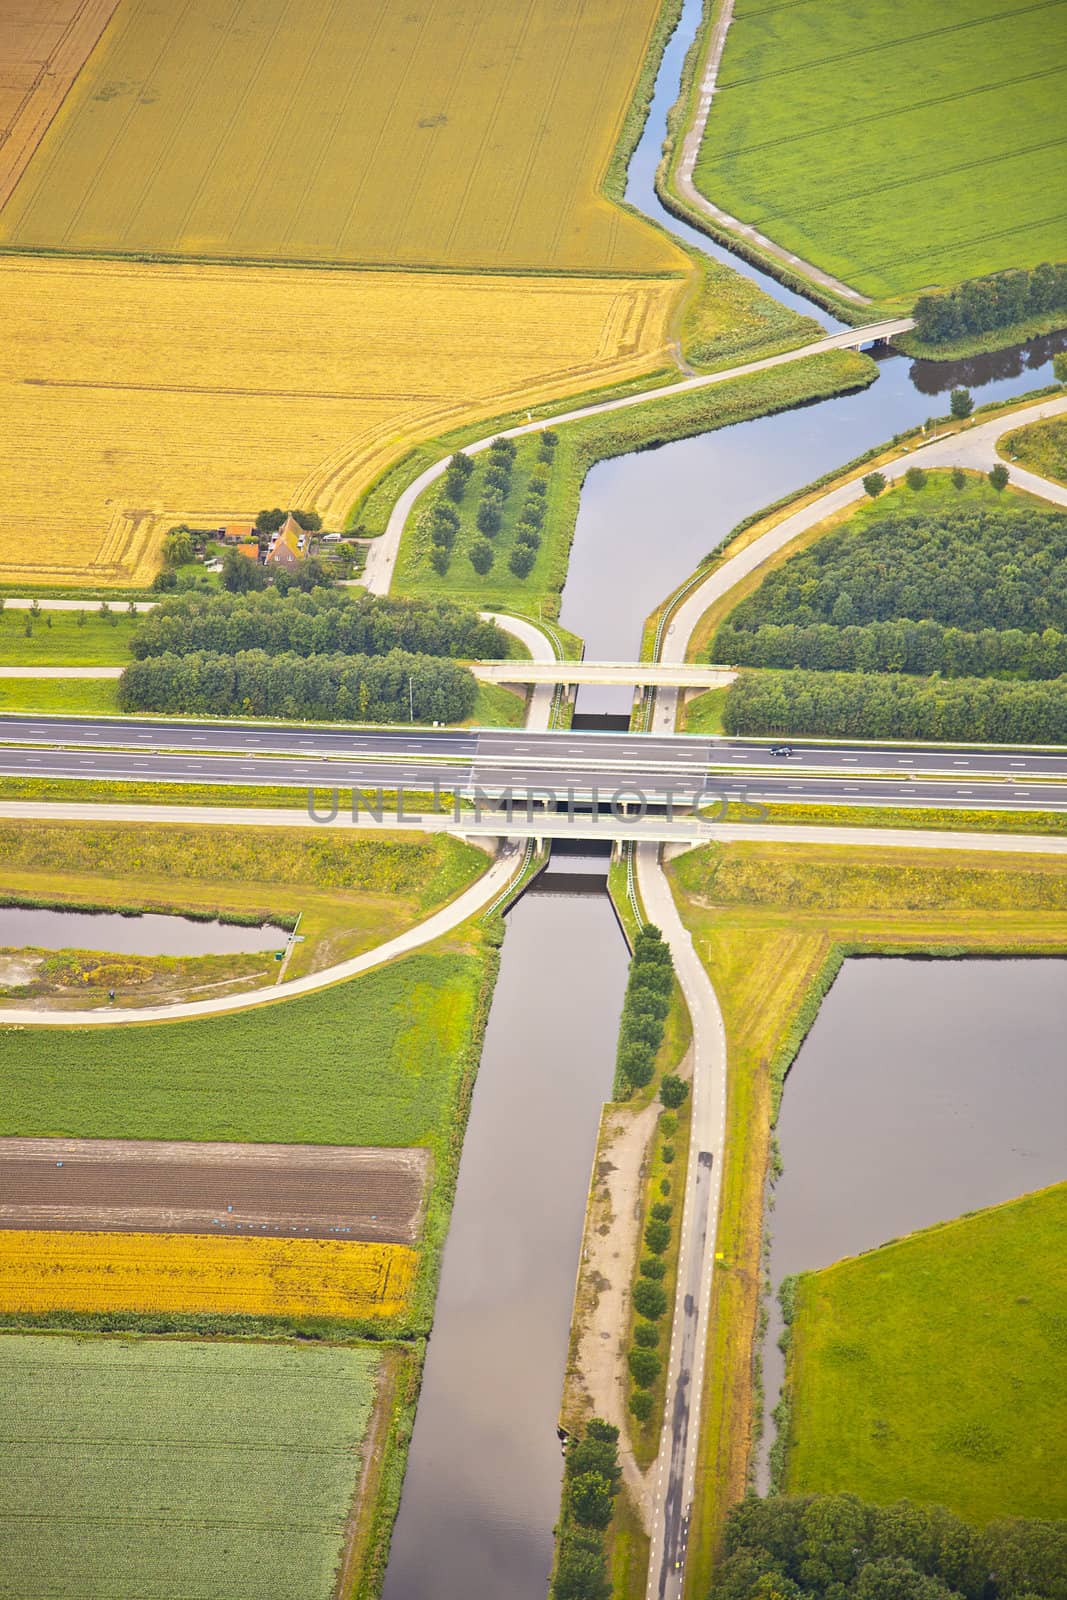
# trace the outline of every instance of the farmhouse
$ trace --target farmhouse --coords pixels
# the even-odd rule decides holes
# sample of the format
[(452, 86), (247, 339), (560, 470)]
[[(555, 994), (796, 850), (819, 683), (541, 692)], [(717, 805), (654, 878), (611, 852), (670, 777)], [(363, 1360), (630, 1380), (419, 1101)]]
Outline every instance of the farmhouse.
[(272, 536), (266, 558), (266, 564), (294, 567), (307, 558), (310, 539), (310, 535), (303, 530), (290, 513), (281, 528)]

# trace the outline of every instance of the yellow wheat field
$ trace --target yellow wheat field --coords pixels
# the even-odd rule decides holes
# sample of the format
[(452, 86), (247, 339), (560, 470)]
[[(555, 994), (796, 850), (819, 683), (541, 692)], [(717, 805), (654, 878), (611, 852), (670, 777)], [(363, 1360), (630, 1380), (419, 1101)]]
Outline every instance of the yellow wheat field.
[(678, 279), (531, 278), (0, 258), (0, 299), (6, 314), (0, 353), (0, 427), (9, 445), (0, 456), (0, 500), (7, 509), (8, 531), (0, 546), (0, 582), (142, 584), (154, 575), (162, 532), (176, 520), (212, 526), (276, 504), (316, 507), (328, 526), (339, 527), (358, 492), (410, 443), (456, 424), (612, 382), (664, 364)]
[(662, 0), (420, 0), (143, 0), (125, 0), (64, 104), (0, 219), (0, 241), (26, 249), (155, 253), (210, 258), (512, 269), (648, 272), (685, 269), (685, 260), (659, 230), (611, 205), (598, 191), (633, 91)]
[(349, 1241), (206, 1237), (188, 1234), (141, 1234), (0, 1230), (0, 1312), (43, 1312), (53, 1310), (259, 1314), (280, 1316), (389, 1317), (405, 1311), (416, 1268), (416, 1252), (408, 1246)]

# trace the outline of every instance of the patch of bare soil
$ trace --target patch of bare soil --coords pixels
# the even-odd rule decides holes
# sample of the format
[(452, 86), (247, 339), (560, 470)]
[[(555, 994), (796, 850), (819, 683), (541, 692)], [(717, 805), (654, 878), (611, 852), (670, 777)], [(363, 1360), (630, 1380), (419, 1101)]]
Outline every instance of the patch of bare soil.
[(635, 1462), (629, 1440), (627, 1343), (631, 1284), (640, 1245), (641, 1209), (645, 1163), (661, 1107), (655, 1102), (639, 1111), (618, 1104), (604, 1107), (583, 1240), (562, 1411), (562, 1425), (572, 1431), (591, 1416), (599, 1416), (619, 1427), (623, 1477), (644, 1523), (648, 1526), (650, 1501), (643, 1474)]
[(247, 1145), (188, 1142), (0, 1138), (0, 1228), (189, 1233), (326, 1238), (413, 1243), (420, 1232), (430, 1153), (422, 1149), (371, 1149), (321, 1146)]

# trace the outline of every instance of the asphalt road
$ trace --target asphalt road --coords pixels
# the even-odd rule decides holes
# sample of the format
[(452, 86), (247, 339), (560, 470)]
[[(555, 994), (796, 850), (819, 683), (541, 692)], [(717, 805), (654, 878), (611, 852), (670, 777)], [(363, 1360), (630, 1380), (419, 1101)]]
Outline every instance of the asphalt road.
[(359, 730), (79, 718), (0, 718), (0, 772), (15, 776), (296, 787), (429, 789), (534, 792), (547, 790), (560, 797), (597, 795), (604, 805), (620, 790), (660, 805), (671, 795), (684, 807), (701, 791), (706, 805), (721, 799), (864, 804), (948, 805), (956, 807), (1067, 808), (1067, 753), (985, 752), (946, 748), (872, 748), (817, 745), (794, 746), (792, 757), (773, 759), (766, 742), (609, 733), (439, 730)]

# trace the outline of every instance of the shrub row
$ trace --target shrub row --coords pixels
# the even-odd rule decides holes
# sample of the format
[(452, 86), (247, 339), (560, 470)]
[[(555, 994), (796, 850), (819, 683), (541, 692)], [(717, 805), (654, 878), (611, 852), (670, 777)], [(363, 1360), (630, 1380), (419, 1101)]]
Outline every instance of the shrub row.
[(589, 1422), (584, 1438), (572, 1437), (566, 1445), (561, 1517), (557, 1532), (556, 1564), (551, 1587), (551, 1600), (608, 1600), (611, 1590), (608, 1582), (604, 1533), (612, 1517), (615, 1499), (621, 1484), (621, 1468), (618, 1457), (618, 1429), (596, 1417)]
[(616, 1070), (616, 1092), (624, 1095), (651, 1082), (656, 1056), (663, 1036), (664, 1024), (669, 1009), (674, 970), (669, 947), (663, 940), (659, 929), (646, 924), (636, 934), (620, 1025)]
[(796, 671), (786, 672), (742, 673), (731, 687), (725, 703), (723, 722), (726, 734), (777, 734), (1004, 743), (1067, 744), (1067, 677), (1039, 683), (981, 679), (930, 679), (884, 674)]
[(914, 311), (916, 336), (929, 343), (941, 343), (1015, 324), (1031, 316), (1041, 316), (1067, 307), (1067, 264), (1042, 263), (1029, 271), (1013, 269), (966, 281), (946, 291), (919, 296)]
[(462, 659), (507, 657), (508, 640), (495, 624), (483, 620), (472, 607), (449, 601), (412, 600), (321, 587), (309, 593), (291, 592), (284, 596), (272, 590), (242, 594), (196, 593), (168, 600), (143, 616), (131, 640), (131, 651), (136, 660), (168, 653), (179, 655), (203, 651), (230, 654), (251, 650), (306, 657), (339, 653), (379, 657), (395, 650)]
[(269, 654), (259, 649), (227, 655), (211, 652), (169, 653), (134, 662), (126, 668), (118, 686), (121, 710), (322, 720), (355, 720), (376, 723), (414, 720), (456, 722), (472, 714), (478, 689), (469, 669), (437, 657), (393, 651), (383, 656)]
[(1014, 677), (1031, 680), (1048, 680), (1067, 674), (1067, 633), (1051, 626), (1038, 633), (1017, 628), (968, 631), (929, 620), (918, 622), (904, 619), (841, 627), (828, 623), (765, 625), (753, 632), (736, 628), (729, 621), (718, 630), (713, 647), (714, 659), (737, 665), (779, 669), (800, 668), (823, 671), (880, 672), (959, 677)]

